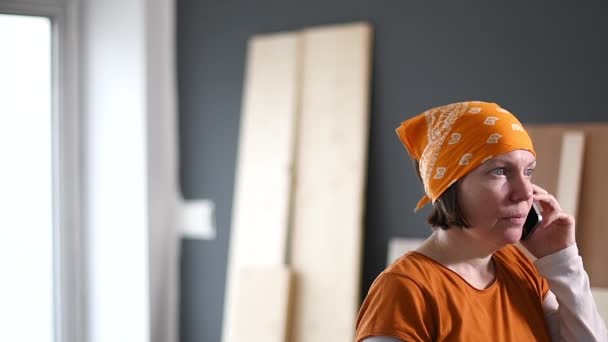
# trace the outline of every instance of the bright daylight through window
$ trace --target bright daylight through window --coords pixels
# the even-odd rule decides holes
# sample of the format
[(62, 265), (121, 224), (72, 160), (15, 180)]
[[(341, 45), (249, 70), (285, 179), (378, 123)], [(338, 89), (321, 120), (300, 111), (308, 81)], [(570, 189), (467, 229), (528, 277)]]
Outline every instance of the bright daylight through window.
[(0, 341), (53, 341), (53, 250), (51, 113), (51, 23), (49, 18), (0, 14), (0, 156), (2, 163), (0, 170), (0, 268), (1, 275), (0, 288)]

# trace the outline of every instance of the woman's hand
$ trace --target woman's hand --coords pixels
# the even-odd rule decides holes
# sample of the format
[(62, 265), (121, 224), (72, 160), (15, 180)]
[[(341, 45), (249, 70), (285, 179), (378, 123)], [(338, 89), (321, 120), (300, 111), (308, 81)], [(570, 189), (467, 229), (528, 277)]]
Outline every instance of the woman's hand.
[(538, 227), (528, 240), (520, 242), (536, 257), (541, 258), (547, 255), (555, 253), (575, 243), (575, 222), (574, 217), (563, 212), (556, 198), (544, 189), (534, 184), (533, 185), (533, 197), (540, 205), (542, 209), (542, 221)]

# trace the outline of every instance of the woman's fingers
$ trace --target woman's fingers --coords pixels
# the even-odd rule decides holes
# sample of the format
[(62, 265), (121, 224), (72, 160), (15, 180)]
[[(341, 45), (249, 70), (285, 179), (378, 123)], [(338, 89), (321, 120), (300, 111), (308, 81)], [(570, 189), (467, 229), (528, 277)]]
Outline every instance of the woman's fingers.
[(557, 211), (561, 212), (562, 210), (560, 205), (556, 198), (552, 195), (543, 190), (545, 192), (543, 193), (536, 193), (534, 196), (534, 200), (538, 201), (541, 205), (543, 212), (546, 211)]
[(539, 228), (543, 229), (545, 227), (549, 226), (553, 224), (564, 225), (570, 225), (574, 223), (574, 218), (570, 215), (567, 214), (560, 211), (552, 211), (545, 214), (543, 212), (543, 218)]
[(549, 192), (543, 188), (535, 184), (532, 184), (533, 188), (533, 193), (536, 194), (549, 194)]
[(538, 258), (554, 253), (575, 243), (575, 222), (574, 217), (562, 211), (560, 204), (554, 196), (538, 185), (532, 184), (533, 188), (533, 199), (541, 205), (543, 218), (538, 230), (532, 236), (528, 241), (522, 242), (530, 252)]

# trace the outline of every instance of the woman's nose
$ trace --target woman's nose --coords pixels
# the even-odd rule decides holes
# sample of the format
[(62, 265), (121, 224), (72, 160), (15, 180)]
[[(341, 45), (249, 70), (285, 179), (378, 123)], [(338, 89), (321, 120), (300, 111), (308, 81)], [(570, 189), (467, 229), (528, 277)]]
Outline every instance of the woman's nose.
[(517, 202), (522, 201), (529, 201), (533, 196), (533, 189), (531, 181), (526, 177), (517, 177), (519, 179), (513, 180), (512, 187), (512, 191), (511, 195), (513, 201)]

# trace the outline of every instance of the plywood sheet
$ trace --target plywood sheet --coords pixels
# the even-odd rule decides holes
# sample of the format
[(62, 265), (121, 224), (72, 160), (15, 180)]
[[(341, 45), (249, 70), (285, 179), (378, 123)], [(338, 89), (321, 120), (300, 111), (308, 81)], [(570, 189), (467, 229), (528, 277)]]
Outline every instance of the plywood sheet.
[(256, 36), (249, 42), (237, 165), (227, 276), (223, 333), (223, 340), (229, 342), (237, 341), (232, 338), (234, 330), (236, 285), (240, 282), (237, 270), (250, 265), (260, 266), (265, 265), (277, 266), (285, 264), (287, 243), (291, 191), (297, 108), (299, 63), (298, 54), (299, 46), (297, 33)]
[(608, 181), (607, 177), (608, 163), (608, 124), (603, 123), (591, 124), (550, 125), (544, 126), (535, 125), (527, 127), (534, 141), (538, 164), (534, 175), (533, 181), (555, 194), (557, 187), (557, 183), (561, 149), (561, 138), (564, 132), (576, 130), (584, 132), (585, 136), (585, 148), (578, 208), (576, 237), (579, 249), (592, 286), (599, 287), (608, 287), (608, 269), (605, 264), (608, 259), (608, 249), (606, 245), (608, 241), (608, 202), (605, 197), (608, 192)]
[(557, 182), (559, 175), (559, 166), (561, 153), (562, 135), (565, 130), (563, 127), (541, 126), (527, 126), (528, 133), (531, 135), (537, 155), (537, 165), (533, 177), (533, 182), (544, 188), (551, 193), (556, 194)]
[(269, 267), (245, 267), (238, 272), (240, 281), (236, 286), (235, 297), (235, 317), (231, 340), (238, 341), (287, 342), (287, 338), (289, 315), (289, 305), (291, 285), (291, 272), (285, 267), (279, 266)]
[(608, 288), (592, 288), (592, 293), (599, 312), (603, 319), (606, 325), (608, 326)]
[(408, 252), (414, 250), (420, 246), (426, 239), (420, 238), (391, 238), (388, 245), (387, 266), (391, 264), (399, 258)]
[(562, 137), (562, 145), (560, 159), (559, 174), (557, 182), (556, 197), (560, 203), (562, 210), (573, 215), (576, 219), (578, 206), (580, 189), (580, 183), (582, 171), (584, 151), (584, 133), (581, 131), (565, 131)]
[(290, 248), (290, 264), (296, 275), (291, 342), (320, 341), (352, 341), (359, 302), (364, 191), (368, 136), (368, 115), (371, 49), (371, 27), (366, 24), (352, 24), (308, 30), (303, 33), (302, 67), (302, 90), (296, 174), (293, 230)]

